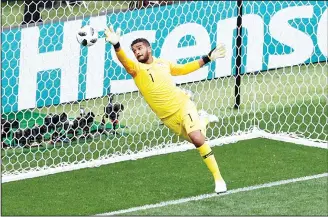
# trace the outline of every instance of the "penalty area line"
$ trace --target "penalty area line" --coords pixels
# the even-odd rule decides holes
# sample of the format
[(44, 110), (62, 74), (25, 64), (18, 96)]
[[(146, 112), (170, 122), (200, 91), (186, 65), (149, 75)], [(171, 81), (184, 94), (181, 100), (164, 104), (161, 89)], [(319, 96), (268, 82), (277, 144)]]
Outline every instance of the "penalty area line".
[(192, 197), (184, 198), (176, 200), (166, 201), (158, 203), (135, 207), (130, 208), (101, 214), (96, 214), (99, 215), (117, 215), (131, 212), (149, 209), (154, 208), (162, 207), (170, 205), (185, 203), (185, 202), (201, 200), (214, 197), (221, 197), (223, 196), (241, 192), (245, 192), (264, 188), (268, 188), (287, 184), (292, 183), (310, 180), (324, 177), (328, 177), (328, 173), (323, 173), (321, 174), (320, 174), (309, 176), (284, 180), (273, 182), (257, 185), (241, 188), (230, 190), (224, 193), (218, 194), (214, 193), (210, 194), (205, 194)]

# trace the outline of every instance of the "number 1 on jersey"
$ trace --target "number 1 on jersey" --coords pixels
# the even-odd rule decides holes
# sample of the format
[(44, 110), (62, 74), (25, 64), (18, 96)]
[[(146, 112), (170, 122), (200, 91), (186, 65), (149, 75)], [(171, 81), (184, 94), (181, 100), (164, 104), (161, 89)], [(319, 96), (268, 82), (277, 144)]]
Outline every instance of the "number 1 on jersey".
[(150, 76), (152, 80), (153, 83), (154, 81), (153, 77), (151, 73), (149, 73)]

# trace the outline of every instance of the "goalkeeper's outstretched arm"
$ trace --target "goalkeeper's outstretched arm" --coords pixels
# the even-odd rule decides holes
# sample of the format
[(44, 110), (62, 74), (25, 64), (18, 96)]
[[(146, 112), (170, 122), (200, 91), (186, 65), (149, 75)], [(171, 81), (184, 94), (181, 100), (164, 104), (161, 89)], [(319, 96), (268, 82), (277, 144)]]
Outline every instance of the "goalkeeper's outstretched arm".
[(204, 65), (218, 58), (222, 58), (226, 56), (225, 55), (226, 50), (224, 45), (220, 44), (218, 46), (209, 52), (209, 54), (204, 56), (198, 60), (193, 61), (185, 64), (171, 64), (171, 74), (175, 76), (180, 75), (185, 75), (195, 71), (202, 67)]
[(137, 65), (134, 61), (127, 57), (125, 53), (121, 47), (119, 42), (121, 31), (121, 30), (119, 27), (116, 32), (114, 30), (112, 24), (110, 27), (105, 30), (106, 40), (112, 44), (115, 50), (115, 52), (119, 60), (122, 64), (128, 73), (134, 77), (136, 74), (136, 69)]

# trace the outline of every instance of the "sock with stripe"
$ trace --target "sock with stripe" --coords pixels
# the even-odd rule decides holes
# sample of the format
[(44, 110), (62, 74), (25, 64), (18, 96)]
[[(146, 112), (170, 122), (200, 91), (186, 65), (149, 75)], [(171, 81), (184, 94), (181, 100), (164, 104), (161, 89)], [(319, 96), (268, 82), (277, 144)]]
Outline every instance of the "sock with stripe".
[(215, 182), (216, 181), (222, 180), (222, 177), (220, 173), (218, 165), (211, 148), (207, 143), (206, 143), (201, 146), (197, 148), (200, 154), (203, 159), (204, 163), (205, 163), (212, 174), (214, 178)]

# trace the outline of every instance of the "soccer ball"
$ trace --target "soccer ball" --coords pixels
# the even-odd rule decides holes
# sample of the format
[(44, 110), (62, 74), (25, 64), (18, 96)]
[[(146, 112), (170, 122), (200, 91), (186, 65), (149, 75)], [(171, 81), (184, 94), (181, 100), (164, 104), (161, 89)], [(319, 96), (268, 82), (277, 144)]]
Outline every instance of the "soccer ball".
[(89, 25), (86, 25), (79, 30), (76, 35), (77, 39), (78, 42), (83, 46), (91, 46), (95, 44), (97, 42), (98, 38), (98, 33), (94, 28)]

